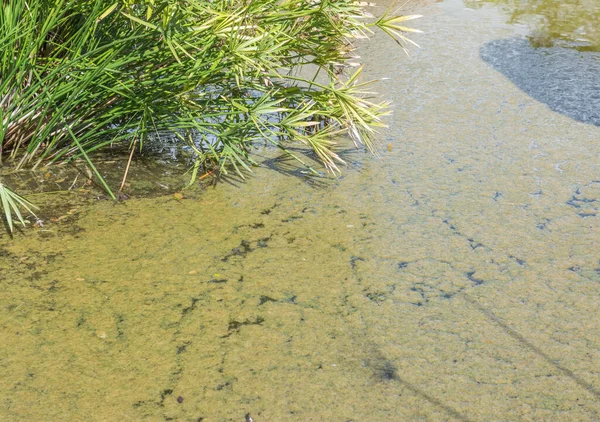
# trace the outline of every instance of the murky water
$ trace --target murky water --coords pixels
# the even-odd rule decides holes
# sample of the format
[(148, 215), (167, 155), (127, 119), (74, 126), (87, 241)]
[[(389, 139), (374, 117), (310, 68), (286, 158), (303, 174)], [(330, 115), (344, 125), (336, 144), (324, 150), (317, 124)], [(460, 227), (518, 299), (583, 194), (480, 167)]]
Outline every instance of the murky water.
[[(79, 205), (54, 222), (1, 241), (0, 303), (0, 420), (180, 421), (244, 421), (246, 413), (256, 421), (400, 421), (411, 420), (516, 421), (600, 421), (600, 256), (598, 252), (600, 192), (599, 96), (588, 92), (587, 80), (598, 80), (598, 55), (579, 52), (574, 72), (567, 71), (574, 59), (559, 46), (536, 50), (522, 41), (529, 32), (528, 26), (511, 24), (508, 14), (490, 3), (475, 10), (456, 0), (418, 6), (426, 17), (417, 24), (427, 33), (416, 40), (423, 46), (407, 59), (392, 42), (378, 36), (363, 54), (371, 65), (371, 76), (392, 76), (381, 89), (397, 103), (378, 159), (350, 151), (345, 155), (350, 164), (340, 179), (307, 179), (267, 151), (262, 165), (246, 182), (232, 178), (180, 201), (171, 196)], [(567, 93), (563, 104), (552, 86)], [(554, 69), (547, 79), (533, 73)]]

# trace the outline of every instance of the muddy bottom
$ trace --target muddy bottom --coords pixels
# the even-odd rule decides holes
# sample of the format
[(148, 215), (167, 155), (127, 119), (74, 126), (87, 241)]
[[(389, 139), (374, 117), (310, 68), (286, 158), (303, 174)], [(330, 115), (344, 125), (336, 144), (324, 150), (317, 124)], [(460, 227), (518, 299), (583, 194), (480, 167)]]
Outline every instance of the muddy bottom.
[(472, 11), (456, 0), (421, 6), (423, 35), (415, 39), (423, 46), (408, 58), (393, 43), (378, 35), (363, 54), (371, 65), (371, 76), (393, 76), (379, 88), (397, 102), (378, 158), (348, 151), (348, 166), (341, 177), (308, 178), (265, 150), (260, 167), (244, 181), (233, 176), (182, 199), (168, 195), (116, 203), (105, 201), (85, 202), (65, 212), (65, 218), (0, 239), (0, 421), (244, 421), (247, 416), (260, 421), (587, 421), (600, 419), (600, 257), (597, 246), (600, 240), (600, 126), (561, 110), (504, 74), (501, 57), (489, 58), (493, 41), (526, 36), (526, 27), (507, 24), (507, 15), (491, 5)]

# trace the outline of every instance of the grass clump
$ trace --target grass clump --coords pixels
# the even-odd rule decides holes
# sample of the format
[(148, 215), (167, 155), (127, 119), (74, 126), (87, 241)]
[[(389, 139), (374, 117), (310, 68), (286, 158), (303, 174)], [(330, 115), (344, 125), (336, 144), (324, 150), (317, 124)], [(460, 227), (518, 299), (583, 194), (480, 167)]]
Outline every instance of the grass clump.
[[(347, 75), (346, 70), (354, 49), (353, 40), (366, 37), (373, 27), (380, 27), (404, 46), (406, 32), (416, 31), (401, 25), (416, 16), (396, 16), (388, 14), (369, 24), (363, 4), (349, 0), (31, 0), (3, 0), (0, 11), (0, 163), (20, 169), (83, 158), (110, 195), (115, 196), (93, 165), (93, 153), (107, 146), (126, 145), (134, 155), (150, 137), (173, 132), (182, 144), (195, 152), (194, 177), (201, 166), (217, 166), (223, 171), (249, 169), (251, 145), (258, 139), (269, 141), (286, 152), (291, 143), (302, 143), (313, 150), (329, 170), (336, 171), (342, 160), (335, 152), (332, 136), (346, 133), (357, 143), (371, 149), (374, 135), (388, 104), (367, 99), (366, 84), (357, 82), (362, 66)], [(3, 206), (7, 220), (23, 201), (4, 185)]]

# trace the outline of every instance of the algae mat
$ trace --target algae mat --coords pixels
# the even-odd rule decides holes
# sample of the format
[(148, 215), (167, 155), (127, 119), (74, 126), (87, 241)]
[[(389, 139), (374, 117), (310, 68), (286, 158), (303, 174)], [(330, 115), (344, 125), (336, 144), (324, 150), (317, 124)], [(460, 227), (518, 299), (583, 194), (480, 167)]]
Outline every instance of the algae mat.
[(60, 221), (1, 240), (0, 305), (0, 420), (162, 421), (305, 421), (506, 420), (600, 420), (600, 265), (599, 260), (600, 128), (544, 102), (501, 70), (502, 57), (490, 58), (489, 44), (522, 36), (527, 28), (506, 24), (507, 16), (491, 6), (469, 11), (458, 0), (423, 6), (421, 48), (407, 60), (382, 37), (364, 54), (377, 68), (370, 75), (394, 75), (384, 88), (397, 102), (387, 141), (394, 145), (378, 158), (347, 152), (349, 166), (339, 179), (310, 179), (290, 170), (289, 162), (269, 156), (247, 181), (230, 179), (184, 200), (167, 197), (80, 206)]

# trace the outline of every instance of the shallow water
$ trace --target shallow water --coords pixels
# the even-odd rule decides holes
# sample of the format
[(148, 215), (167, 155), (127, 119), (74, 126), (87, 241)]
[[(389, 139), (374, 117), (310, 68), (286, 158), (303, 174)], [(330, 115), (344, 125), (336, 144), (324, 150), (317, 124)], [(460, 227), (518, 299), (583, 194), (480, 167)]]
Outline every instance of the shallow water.
[[(121, 420), (244, 421), (246, 413), (256, 421), (305, 421), (506, 420), (600, 420), (600, 257), (598, 253), (600, 188), (600, 126), (584, 112), (599, 109), (598, 98), (580, 93), (581, 106), (562, 110), (537, 94), (542, 78), (519, 84), (519, 73), (505, 70), (513, 59), (495, 47), (507, 39), (535, 63), (535, 56), (568, 57), (557, 47), (531, 51), (519, 41), (529, 34), (529, 27), (509, 23), (509, 15), (491, 4), (473, 11), (457, 0), (418, 6), (426, 17), (417, 23), (427, 33), (416, 40), (423, 46), (408, 58), (390, 41), (378, 36), (362, 54), (371, 66), (370, 77), (391, 76), (380, 89), (396, 102), (379, 158), (348, 151), (348, 167), (340, 179), (308, 179), (264, 150), (263, 166), (244, 182), (232, 178), (180, 201), (171, 196), (77, 205), (58, 220), (1, 241), (0, 368), (0, 420)], [(593, 66), (598, 55), (577, 52)], [(574, 92), (583, 85), (567, 80), (564, 85)]]
[(600, 7), (600, 3), (596, 0), (464, 0), (468, 7), (478, 8), (490, 3), (502, 7), (510, 16), (509, 22), (526, 24), (531, 31), (527, 36), (534, 46), (547, 47), (555, 45), (572, 48), (581, 51), (600, 51)]

